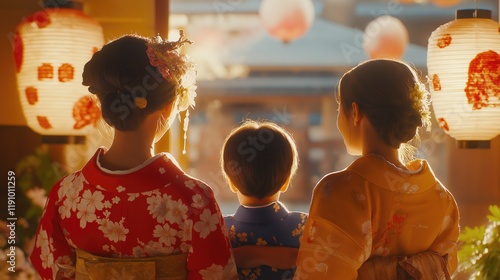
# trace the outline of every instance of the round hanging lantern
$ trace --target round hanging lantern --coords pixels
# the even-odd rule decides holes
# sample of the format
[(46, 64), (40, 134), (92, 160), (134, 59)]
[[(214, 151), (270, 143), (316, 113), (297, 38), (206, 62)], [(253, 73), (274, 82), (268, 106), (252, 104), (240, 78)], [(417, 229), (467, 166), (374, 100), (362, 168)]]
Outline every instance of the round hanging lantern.
[(305, 34), (309, 29), (312, 24), (314, 17), (314, 7), (311, 0), (263, 0), (259, 10), (259, 14), (263, 24), (269, 33), (270, 35), (286, 43), (298, 38)]
[(432, 3), (436, 6), (444, 8), (460, 4), (461, 2), (461, 0), (432, 0)]
[(397, 59), (401, 58), (404, 54), (409, 41), (409, 36), (406, 28), (400, 20), (391, 16), (385, 15), (377, 18), (372, 21), (366, 26), (363, 38), (363, 47), (365, 52), (369, 58), (390, 58)]
[(100, 111), (96, 103), (82, 83), (82, 73), (84, 65), (104, 43), (102, 29), (96, 21), (83, 14), (81, 10), (66, 8), (48, 8), (37, 12), (24, 20), (17, 27), (14, 40), (14, 53), (17, 75), (18, 91), (23, 111), (29, 127), (41, 135), (59, 135), (70, 136), (87, 134), (89, 129), (93, 128), (100, 117)]
[(440, 126), (445, 132), (459, 141), (489, 141), (500, 133), (500, 24), (490, 19), (492, 11), (486, 10), (458, 10), (456, 19), (441, 26), (433, 32), (429, 38), (427, 60), (431, 94), (434, 112)]

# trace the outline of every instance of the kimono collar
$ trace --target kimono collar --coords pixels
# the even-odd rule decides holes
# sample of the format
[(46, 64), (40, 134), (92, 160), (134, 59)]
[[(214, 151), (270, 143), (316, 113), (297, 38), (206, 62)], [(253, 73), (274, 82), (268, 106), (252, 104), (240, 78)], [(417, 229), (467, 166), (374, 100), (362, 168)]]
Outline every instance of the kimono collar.
[(87, 181), (98, 188), (113, 192), (120, 192), (133, 193), (154, 190), (168, 185), (184, 174), (173, 157), (167, 153), (161, 153), (156, 155), (142, 164), (132, 169), (116, 171), (112, 171), (102, 167), (99, 162), (100, 155), (106, 152), (106, 148), (99, 148), (94, 155), (82, 169), (82, 173)]
[(347, 169), (357, 174), (366, 180), (380, 187), (388, 190), (409, 193), (419, 193), (424, 192), (433, 187), (435, 187), (437, 181), (430, 167), (426, 161), (421, 158), (406, 164), (408, 170), (401, 169), (388, 162), (381, 157), (376, 155), (370, 154), (371, 155), (366, 155), (354, 161)]
[(284, 218), (290, 214), (288, 210), (283, 203), (277, 201), (263, 207), (250, 207), (240, 206), (234, 215), (234, 219), (239, 222), (257, 224), (261, 224), (273, 222), (278, 221)]

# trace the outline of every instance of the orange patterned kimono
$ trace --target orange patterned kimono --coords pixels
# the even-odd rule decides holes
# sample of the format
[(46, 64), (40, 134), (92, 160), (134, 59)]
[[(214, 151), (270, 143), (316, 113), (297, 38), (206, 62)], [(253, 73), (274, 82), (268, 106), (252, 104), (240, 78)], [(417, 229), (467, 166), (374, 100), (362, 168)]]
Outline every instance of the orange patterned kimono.
[(158, 154), (140, 166), (126, 171), (109, 171), (99, 166), (99, 155), (105, 151), (100, 148), (81, 171), (71, 174), (62, 179), (52, 188), (37, 232), (35, 246), (30, 259), (43, 279), (69, 278), (84, 279), (232, 279), (236, 277), (236, 270), (227, 233), (222, 216), (211, 189), (202, 182), (187, 175), (179, 168), (173, 157), (166, 153)]
[(448, 269), (451, 275), (457, 267), (457, 241), (459, 233), (459, 214), (457, 205), (452, 195), (436, 178), (425, 160), (416, 160), (407, 164), (409, 171), (400, 169), (376, 155), (367, 155), (356, 160), (346, 170), (329, 174), (322, 178), (315, 188), (308, 219), (305, 226), (297, 262), (297, 270), (294, 279), (357, 279), (358, 270), (365, 261), (377, 256), (411, 256), (424, 251), (433, 251), (442, 256), (448, 255)]

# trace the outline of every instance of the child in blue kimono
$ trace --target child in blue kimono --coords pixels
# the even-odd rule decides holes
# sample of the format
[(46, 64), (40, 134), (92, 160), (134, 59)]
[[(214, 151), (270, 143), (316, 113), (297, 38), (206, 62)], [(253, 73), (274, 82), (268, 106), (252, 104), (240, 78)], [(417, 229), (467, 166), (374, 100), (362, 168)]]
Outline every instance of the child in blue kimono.
[[(231, 132), (223, 144), (221, 163), (224, 174), (232, 191), (236, 193), (241, 205), (234, 215), (225, 217), (225, 222), (228, 229), (232, 248), (235, 252), (235, 256), (238, 268), (239, 279), (292, 279), (294, 274), (294, 266), (296, 254), (299, 243), (307, 216), (305, 213), (288, 211), (284, 204), (279, 201), (280, 194), (286, 190), (297, 169), (298, 163), (298, 157), (295, 143), (289, 133), (279, 126), (271, 122), (259, 122), (248, 120)], [(262, 249), (257, 246), (273, 246)], [(282, 265), (288, 259), (289, 265)], [(239, 255), (237, 251), (245, 253)]]

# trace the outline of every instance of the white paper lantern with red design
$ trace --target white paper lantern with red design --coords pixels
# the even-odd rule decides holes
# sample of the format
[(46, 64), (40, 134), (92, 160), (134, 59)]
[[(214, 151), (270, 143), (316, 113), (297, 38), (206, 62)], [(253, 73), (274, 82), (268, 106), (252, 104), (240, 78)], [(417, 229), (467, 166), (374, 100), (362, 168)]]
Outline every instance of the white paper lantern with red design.
[(404, 54), (409, 41), (409, 36), (406, 28), (400, 20), (391, 16), (385, 15), (377, 18), (372, 21), (366, 26), (363, 38), (363, 47), (365, 52), (369, 58), (390, 58), (397, 59), (401, 58)]
[(492, 139), (500, 133), (500, 24), (490, 19), (492, 11), (484, 10), (477, 10), (477, 18), (471, 18), (475, 10), (459, 10), (457, 14), (457, 19), (441, 26), (432, 33), (429, 39), (427, 60), (434, 113), (441, 127), (451, 136), (460, 141), (487, 141)]
[(37, 12), (24, 20), (17, 27), (14, 40), (14, 55), (16, 66), (19, 96), (25, 117), (30, 128), (42, 135), (85, 135), (93, 128), (100, 117), (100, 111), (94, 99), (82, 84), (82, 73), (84, 65), (104, 43), (102, 28), (95, 20), (83, 14), (81, 10), (65, 8), (48, 8)]
[(314, 19), (314, 7), (311, 0), (263, 0), (260, 7), (259, 12), (260, 17), (264, 26), (270, 35), (286, 43), (301, 37), (308, 31), (312, 24)]

